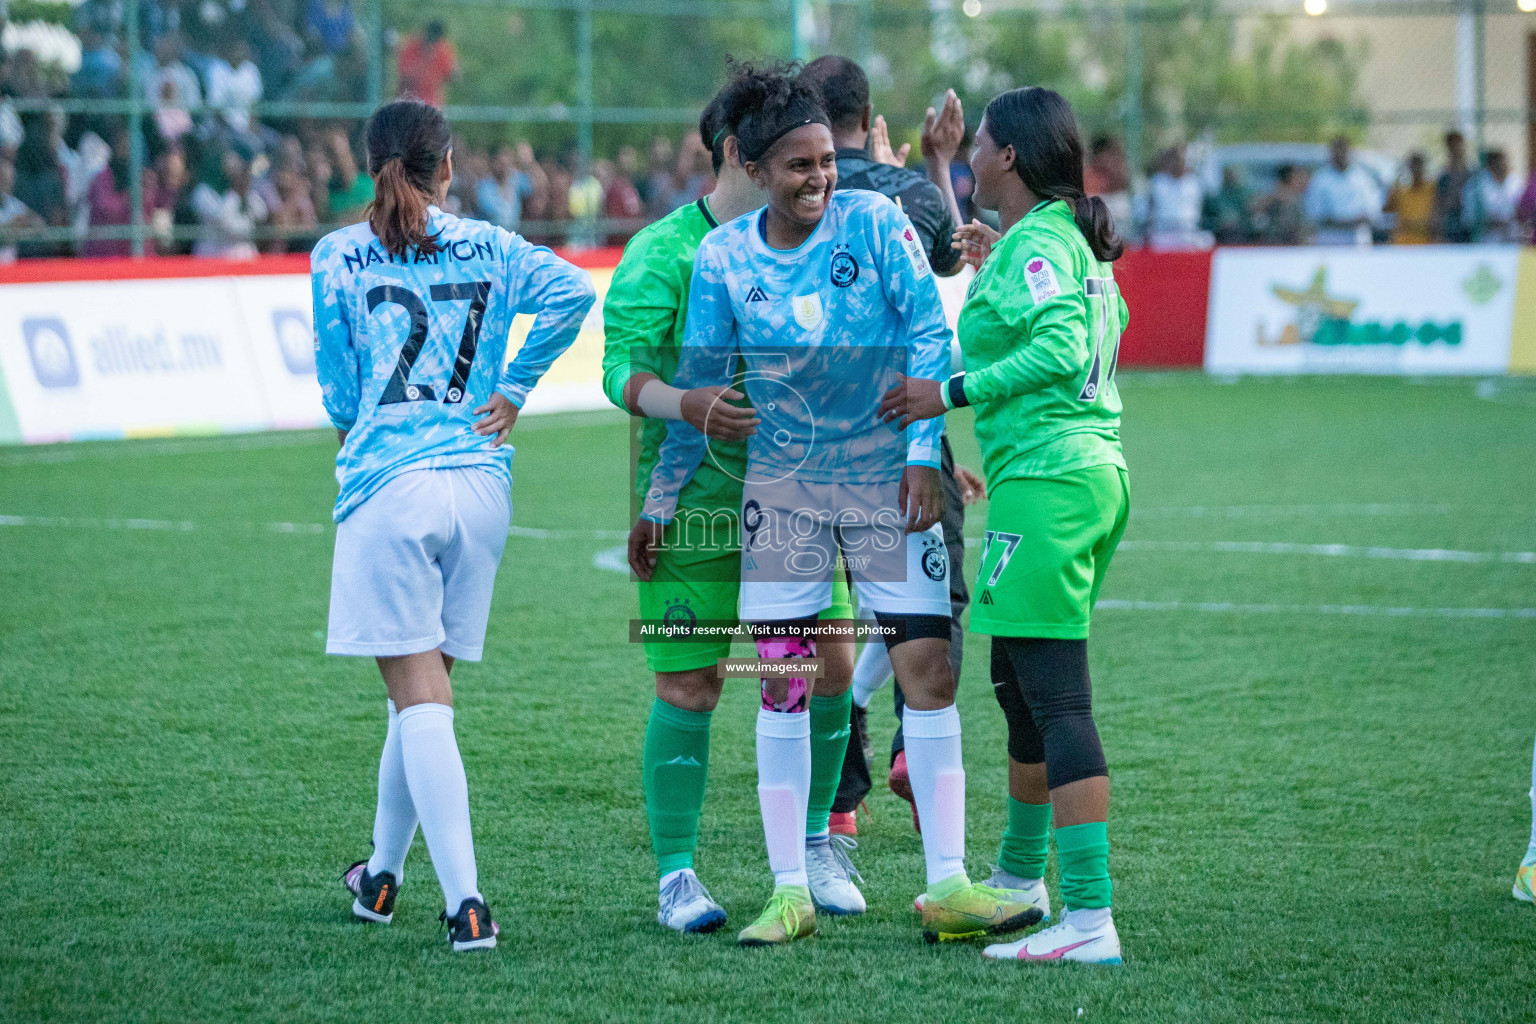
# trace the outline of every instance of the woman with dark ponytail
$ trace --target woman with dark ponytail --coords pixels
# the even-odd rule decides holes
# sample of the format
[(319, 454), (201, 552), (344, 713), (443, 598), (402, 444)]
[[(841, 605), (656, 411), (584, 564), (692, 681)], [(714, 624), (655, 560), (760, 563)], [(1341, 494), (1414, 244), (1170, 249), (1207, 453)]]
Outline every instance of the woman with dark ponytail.
[[(511, 446), (504, 443), (531, 388), (575, 338), (594, 297), (589, 276), (548, 251), (491, 224), (454, 217), (438, 208), (453, 177), (449, 128), (441, 112), (419, 101), (395, 101), (377, 110), (367, 129), (368, 165), (376, 186), (367, 221), (330, 233), (312, 251), (312, 275), (317, 373), (326, 410), (338, 430), (336, 532), (327, 652), (376, 658), (389, 698), (371, 854), (343, 874), (355, 918), (389, 923), (409, 848), (419, 823), (444, 895), (449, 944), (456, 951), (494, 947), (497, 930), (478, 886), (465, 775), (455, 734), (449, 673), (455, 660), (481, 658), (494, 580), (510, 523)], [(517, 357), (503, 370), (512, 318), (518, 313), (538, 314)]]
[(965, 369), (942, 384), (910, 378), (887, 395), (885, 408), (911, 422), (971, 404), (991, 502), (969, 628), (992, 637), (992, 679), (1008, 725), (1010, 811), (992, 884), (1022, 891), (1050, 917), (1044, 878), (1049, 836), (1054, 816), (1064, 913), (1059, 923), (1017, 942), (988, 946), (986, 956), (1002, 959), (1120, 963), (1120, 945), (1110, 913), (1107, 825), (1108, 770), (1092, 713), (1087, 648), (1091, 610), (1127, 521), (1130, 495), (1119, 435), (1121, 405), (1114, 377), (1119, 340), (1128, 316), (1111, 268), (1123, 249), (1103, 201), (1084, 195), (1082, 143), (1070, 107), (1060, 95), (1040, 87), (1001, 93), (986, 107), (972, 159), (977, 204), (999, 212), (1002, 235), (976, 224), (956, 231), (957, 245), (978, 268), (958, 322)]

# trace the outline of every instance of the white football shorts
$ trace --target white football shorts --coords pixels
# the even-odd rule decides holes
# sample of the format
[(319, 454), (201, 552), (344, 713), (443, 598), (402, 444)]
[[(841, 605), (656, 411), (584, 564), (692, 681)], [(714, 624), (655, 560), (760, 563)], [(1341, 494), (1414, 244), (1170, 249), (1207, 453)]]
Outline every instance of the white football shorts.
[(508, 536), (511, 513), (510, 495), (504, 481), (479, 467), (409, 470), (386, 483), (338, 524), (334, 556), (327, 647), (329, 654), (379, 657), (418, 653), (439, 649), (457, 659), (477, 661), (481, 658), (497, 568)]
[(916, 614), (950, 616), (949, 566), (940, 523), (921, 533), (905, 533), (906, 514), (899, 507), (899, 481), (874, 484), (808, 483), (790, 478), (768, 483), (747, 482), (744, 488), (742, 574), (739, 617), (750, 622), (812, 617), (831, 605), (833, 581), (840, 555), (856, 592), (861, 613)]

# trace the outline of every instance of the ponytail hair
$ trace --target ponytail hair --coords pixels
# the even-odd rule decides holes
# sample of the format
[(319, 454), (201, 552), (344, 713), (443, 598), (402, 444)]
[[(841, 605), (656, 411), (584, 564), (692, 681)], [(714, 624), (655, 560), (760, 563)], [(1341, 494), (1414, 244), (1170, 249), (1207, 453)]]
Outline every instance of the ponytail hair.
[(1016, 153), (1015, 170), (1029, 191), (1043, 200), (1063, 200), (1071, 205), (1075, 222), (1097, 259), (1111, 263), (1122, 255), (1125, 247), (1117, 234), (1110, 211), (1101, 198), (1085, 196), (1082, 141), (1069, 104), (1060, 94), (1042, 87), (1026, 87), (1003, 92), (991, 100), (984, 112), (988, 133), (999, 147), (1012, 145)]
[(437, 234), (428, 235), (429, 209), (441, 164), (451, 147), (451, 136), (445, 116), (438, 109), (416, 99), (400, 99), (381, 106), (370, 119), (366, 133), (368, 168), (375, 182), (375, 196), (365, 211), (371, 228), (389, 253), (404, 258), (408, 247), (415, 247), (422, 254), (433, 255), (442, 250)]

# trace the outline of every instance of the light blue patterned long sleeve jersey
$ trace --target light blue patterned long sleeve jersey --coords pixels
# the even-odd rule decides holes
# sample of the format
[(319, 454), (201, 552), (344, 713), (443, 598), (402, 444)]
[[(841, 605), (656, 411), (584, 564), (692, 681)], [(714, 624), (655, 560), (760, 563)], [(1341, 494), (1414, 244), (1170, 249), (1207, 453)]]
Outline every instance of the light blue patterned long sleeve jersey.
[[(444, 251), (429, 256), (411, 248), (404, 259), (389, 255), (366, 222), (331, 232), (313, 249), (311, 260), (317, 373), (327, 414), (348, 436), (337, 457), (338, 497), (333, 516), (338, 522), (397, 474), (412, 469), (483, 466), (511, 484), (512, 446), (491, 447), (492, 436), (477, 435), (471, 427), (481, 416), (474, 413), (497, 391), (519, 408), (539, 379), (575, 339), (595, 298), (590, 276), (543, 248), (492, 224), (454, 217), (432, 206), (428, 232), (438, 234)], [(505, 363), (514, 314), (538, 314), (514, 361)]]
[[(865, 190), (834, 191), (818, 228), (794, 251), (769, 248), (763, 234), (764, 209), (742, 216), (710, 232), (700, 245), (694, 264), (683, 350), (674, 385), (684, 389), (740, 380), (761, 422), (749, 444), (747, 479), (767, 480), (793, 477), (811, 483), (873, 483), (898, 479), (905, 464), (939, 467), (942, 419), (919, 421), (903, 432), (879, 420), (880, 399), (902, 374), (936, 380), (947, 378), (951, 335), (923, 245), (905, 214), (885, 196)], [(656, 522), (670, 522), (679, 494), (707, 454), (708, 438), (684, 422), (672, 421), (651, 476), (643, 514)]]

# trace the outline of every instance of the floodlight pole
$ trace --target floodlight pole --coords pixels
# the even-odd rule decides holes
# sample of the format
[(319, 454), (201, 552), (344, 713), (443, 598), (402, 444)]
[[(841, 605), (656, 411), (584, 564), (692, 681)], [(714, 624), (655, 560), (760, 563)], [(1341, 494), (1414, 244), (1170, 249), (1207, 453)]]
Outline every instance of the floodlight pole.
[(374, 58), (368, 61), (366, 85), (366, 98), (370, 106), (376, 109), (382, 103), (384, 66), (388, 53), (384, 38), (382, 10), (382, 0), (367, 0), (367, 33), (370, 39)]
[(1486, 115), (1486, 0), (1468, 0), (1473, 12), (1474, 39), (1473, 53), (1475, 140), (1475, 151), (1480, 155), (1485, 145)]
[(594, 149), (593, 124), (593, 12), (591, 0), (580, 0), (577, 8), (576, 31), (577, 121), (578, 134), (577, 141), (578, 168), (577, 173), (579, 178), (584, 178), (591, 171)]
[(789, 9), (790, 54), (793, 60), (802, 61), (808, 56), (802, 32), (804, 11), (803, 6), (804, 0), (789, 0)]
[(858, 21), (858, 40), (859, 60), (867, 67), (874, 54), (872, 15), (873, 0), (859, 0), (857, 9)]
[(1143, 32), (1144, 6), (1137, 2), (1126, 9), (1127, 41), (1123, 106), (1126, 156), (1133, 176), (1140, 173), (1143, 163), (1143, 139), (1144, 39)]
[(145, 226), (143, 214), (143, 175), (145, 167), (145, 151), (143, 135), (143, 118), (145, 103), (144, 89), (140, 73), (140, 0), (128, 0), (126, 7), (126, 48), (128, 56), (127, 86), (129, 94), (128, 132), (130, 145), (129, 184), (131, 243), (131, 253), (136, 258), (143, 258), (145, 254)]

